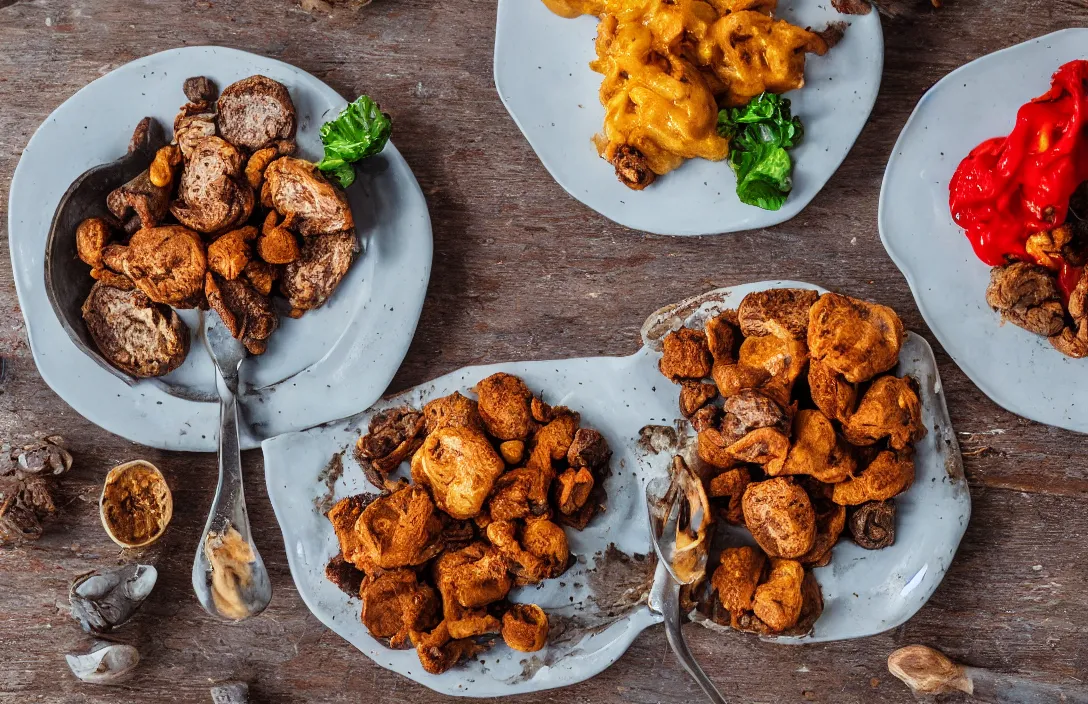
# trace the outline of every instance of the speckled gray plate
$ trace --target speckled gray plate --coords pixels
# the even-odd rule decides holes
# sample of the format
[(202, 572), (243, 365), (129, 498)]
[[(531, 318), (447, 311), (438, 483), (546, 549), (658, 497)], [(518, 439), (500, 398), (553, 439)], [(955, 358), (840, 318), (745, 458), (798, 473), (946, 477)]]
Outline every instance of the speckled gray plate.
[(618, 183), (613, 167), (599, 157), (590, 138), (602, 129), (604, 110), (597, 97), (602, 77), (587, 66), (595, 57), (596, 17), (565, 19), (550, 12), (540, 0), (499, 0), (494, 59), (495, 85), (504, 104), (549, 173), (571, 196), (617, 223), (638, 230), (667, 235), (706, 235), (767, 227), (789, 220), (806, 207), (841, 164), (867, 121), (879, 91), (883, 62), (883, 37), (877, 11), (861, 17), (838, 14), (827, 1), (781, 0), (777, 15), (801, 26), (822, 27), (835, 20), (851, 23), (842, 42), (823, 57), (808, 56), (805, 88), (787, 93), (805, 126), (805, 142), (791, 153), (795, 162), (793, 191), (782, 210), (768, 211), (742, 204), (735, 194), (736, 181), (728, 163), (693, 159), (639, 193)]
[[(35, 361), (45, 381), (74, 409), (103, 428), (138, 443), (170, 450), (215, 451), (219, 413), (213, 364), (199, 338), (199, 312), (181, 311), (194, 333), (189, 357), (179, 369), (160, 380), (142, 380), (130, 386), (82, 353), (64, 331), (49, 302), (44, 285), (45, 241), (57, 203), (72, 181), (89, 168), (123, 156), (133, 128), (147, 114), (169, 128), (184, 98), (180, 85), (187, 76), (207, 75), (221, 87), (258, 72), (283, 82), (290, 91), (299, 115), (298, 143), (302, 157), (319, 159), (322, 149), (317, 128), (346, 105), (346, 101), (326, 84), (300, 69), (272, 59), (222, 47), (191, 47), (163, 52), (131, 62), (87, 85), (54, 111), (31, 138), (16, 169), (9, 198), (9, 238), (15, 282)], [(262, 438), (315, 425), (348, 414), (377, 400), (395, 374), (413, 337), (429, 279), (432, 253), (431, 227), (426, 203), (408, 164), (390, 142), (382, 154), (368, 161), (348, 193), (364, 250), (328, 304), (296, 321), (284, 317), (265, 354), (246, 363), (244, 373), (250, 387), (240, 400), (253, 433), (242, 440), (245, 447), (254, 448)], [(170, 386), (188, 390), (188, 396), (213, 399), (206, 403), (177, 396)]]
[(1011, 324), (1002, 325), (1000, 318), (984, 301), (991, 268), (977, 259), (964, 233), (951, 219), (948, 184), (958, 164), (974, 146), (989, 138), (1009, 134), (1020, 106), (1049, 89), (1051, 75), (1065, 62), (1088, 57), (1088, 28), (1062, 30), (985, 56), (950, 73), (924, 94), (900, 135), (886, 169), (879, 201), (879, 230), (885, 248), (906, 277), (922, 315), (939, 342), (970, 379), (995, 403), (1023, 417), (1075, 431), (1088, 433), (1088, 360), (1069, 359), (1053, 348), (1048, 341)]
[[(466, 368), (379, 402), (374, 408), (348, 419), (263, 442), (267, 487), (283, 536), (291, 572), (302, 599), (320, 620), (380, 665), (445, 694), (484, 697), (509, 695), (568, 685), (590, 678), (617, 660), (641, 630), (659, 621), (644, 604), (652, 575), (652, 560), (638, 558), (650, 552), (643, 501), (643, 483), (667, 472), (671, 452), (652, 453), (639, 438), (645, 425), (671, 424), (677, 415), (678, 389), (658, 373), (659, 339), (685, 321), (701, 321), (718, 310), (736, 306), (747, 292), (789, 286), (816, 288), (808, 284), (782, 281), (756, 283), (711, 292), (654, 313), (643, 328), (644, 347), (632, 356), (511, 363)], [(607, 510), (583, 532), (567, 531), (578, 563), (560, 578), (513, 594), (514, 600), (537, 602), (550, 612), (554, 627), (547, 647), (534, 655), (514, 652), (501, 643), (480, 658), (438, 676), (423, 672), (414, 651), (391, 651), (369, 635), (359, 618), (360, 604), (324, 579), (324, 566), (338, 551), (337, 540), (322, 510), (334, 500), (371, 489), (350, 451), (375, 411), (408, 403), (417, 407), (428, 400), (456, 391), (465, 392), (479, 380), (500, 370), (520, 376), (549, 403), (566, 405), (582, 413), (583, 423), (604, 433), (613, 450), (612, 475), (606, 479)], [(847, 540), (836, 545), (831, 566), (814, 571), (825, 597), (825, 611), (808, 637), (773, 639), (785, 643), (827, 641), (866, 636), (890, 629), (909, 619), (928, 599), (948, 568), (970, 517), (970, 499), (932, 353), (923, 338), (910, 334), (897, 372), (915, 375), (922, 387), (923, 419), (930, 432), (918, 448), (915, 486), (899, 498), (898, 542), (882, 551), (865, 551)], [(331, 458), (341, 458), (344, 472), (334, 483), (322, 481)]]

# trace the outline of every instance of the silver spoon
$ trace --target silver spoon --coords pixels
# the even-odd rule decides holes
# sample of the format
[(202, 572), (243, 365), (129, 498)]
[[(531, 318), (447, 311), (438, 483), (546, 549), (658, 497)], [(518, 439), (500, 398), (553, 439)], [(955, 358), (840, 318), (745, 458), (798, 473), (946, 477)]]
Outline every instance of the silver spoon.
[(684, 528), (684, 523), (690, 521), (698, 532), (707, 528), (711, 519), (705, 512), (686, 509), (683, 505), (689, 496), (690, 482), (699, 480), (690, 476), (688, 468), (677, 457), (672, 481), (659, 477), (646, 485), (646, 500), (651, 540), (658, 558), (656, 570), (648, 601), (651, 610), (663, 615), (668, 643), (681, 664), (714, 704), (726, 704), (726, 700), (702, 669), (691, 652), (682, 633), (680, 614), (680, 592), (682, 584), (689, 584), (698, 580), (704, 574), (708, 551), (705, 546), (697, 547), (698, 554), (685, 554), (687, 545), (678, 550), (677, 542), (678, 532)]
[[(245, 347), (231, 335), (216, 313), (208, 312), (203, 315), (203, 339), (217, 368), (217, 389), (220, 397), (219, 466), (219, 480), (210, 513), (198, 546), (192, 572), (193, 588), (202, 607), (211, 615), (231, 621), (239, 621), (258, 614), (266, 608), (272, 597), (271, 584), (262, 559), (253, 541), (244, 498), (240, 454), (239, 417), (236, 399), (240, 367), (246, 355)], [(213, 564), (209, 557), (209, 535), (213, 545), (219, 545), (228, 559), (217, 561), (218, 574), (213, 574)]]

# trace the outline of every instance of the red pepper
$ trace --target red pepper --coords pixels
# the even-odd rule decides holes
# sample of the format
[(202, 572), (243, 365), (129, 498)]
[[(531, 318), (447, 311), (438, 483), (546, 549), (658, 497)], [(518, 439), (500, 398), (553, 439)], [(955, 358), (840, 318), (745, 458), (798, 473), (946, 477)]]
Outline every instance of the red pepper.
[[(999, 266), (1013, 259), (1032, 261), (1025, 248), (1028, 237), (1034, 233), (1052, 230), (1065, 222), (1072, 194), (1088, 176), (1088, 60), (1076, 60), (1063, 65), (1053, 76), (1051, 90), (1021, 107), (1013, 131), (1008, 136), (990, 139), (977, 146), (960, 164), (950, 182), (950, 208), (955, 222), (964, 228), (977, 256), (988, 265)], [(1079, 271), (1066, 266), (1059, 277), (1063, 289), (1079, 280)]]

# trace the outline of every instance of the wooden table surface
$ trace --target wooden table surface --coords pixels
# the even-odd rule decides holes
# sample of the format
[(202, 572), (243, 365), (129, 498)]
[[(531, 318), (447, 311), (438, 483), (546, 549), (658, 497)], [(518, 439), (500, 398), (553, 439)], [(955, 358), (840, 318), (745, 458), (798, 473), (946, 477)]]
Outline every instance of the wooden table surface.
[[(924, 9), (908, 20), (885, 21), (886, 53), (883, 86), (870, 122), (839, 171), (803, 214), (775, 229), (693, 239), (646, 236), (615, 225), (568, 197), (546, 172), (498, 100), (492, 79), (495, 0), (378, 0), (365, 8), (329, 7), (319, 0), (229, 0), (158, 2), (143, 0), (0, 0), (0, 194), (0, 227), (6, 226), (6, 192), (23, 147), (45, 116), (86, 83), (135, 58), (182, 45), (219, 44), (271, 56), (310, 71), (350, 98), (365, 90), (396, 117), (395, 139), (426, 194), (434, 226), (435, 254), (431, 284), (415, 341), (390, 390), (401, 389), (462, 366), (503, 360), (632, 353), (645, 315), (661, 306), (714, 287), (775, 278), (796, 278), (891, 305), (934, 345), (970, 482), (974, 515), (951, 569), (929, 603), (908, 624), (877, 637), (825, 645), (782, 647), (690, 626), (687, 633), (694, 653), (735, 702), (910, 702), (911, 694), (885, 670), (885, 658), (894, 648), (914, 642), (933, 645), (970, 664), (1069, 681), (1088, 677), (1088, 445), (1082, 436), (1026, 421), (998, 408), (975, 388), (929, 335), (903, 278), (880, 245), (876, 225), (879, 184), (895, 138), (921, 94), (946, 73), (979, 56), (1060, 28), (1088, 24), (1088, 5), (1082, 0), (951, 0), (940, 12)], [(8, 363), (0, 387), (0, 439), (17, 441), (39, 433), (63, 433), (77, 461), (60, 488), (62, 514), (38, 543), (0, 551), (0, 702), (205, 702), (211, 683), (239, 678), (250, 683), (254, 702), (437, 702), (444, 698), (374, 664), (311, 616), (293, 587), (256, 452), (245, 455), (250, 513), (276, 592), (267, 613), (242, 625), (224, 625), (203, 614), (188, 583), (193, 552), (216, 484), (215, 456), (157, 452), (109, 435), (73, 412), (39, 377), (30, 352), (10, 270), (0, 268), (0, 352)], [(118, 552), (99, 526), (96, 502), (105, 472), (116, 464), (140, 456), (160, 466), (173, 486), (176, 507), (172, 528), (151, 554), (162, 575), (154, 594), (118, 638), (138, 645), (143, 658), (138, 675), (120, 688), (94, 688), (71, 677), (62, 654), (87, 649), (90, 641), (66, 612), (69, 579), (81, 572), (133, 559)], [(565, 689), (510, 699), (519, 702), (699, 702), (700, 694), (674, 660), (659, 626), (643, 633), (619, 662), (591, 681)]]

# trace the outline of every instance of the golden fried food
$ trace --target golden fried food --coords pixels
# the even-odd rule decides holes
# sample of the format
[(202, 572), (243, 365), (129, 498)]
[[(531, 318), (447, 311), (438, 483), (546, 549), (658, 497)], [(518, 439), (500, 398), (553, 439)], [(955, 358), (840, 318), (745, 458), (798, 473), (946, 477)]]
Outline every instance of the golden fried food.
[(820, 410), (799, 410), (793, 422), (794, 429), (793, 442), (783, 467), (775, 474), (788, 475), (809, 475), (822, 482), (833, 483), (843, 481), (850, 477), (856, 469), (856, 461), (847, 447), (837, 435), (831, 422)]
[(768, 474), (773, 476), (779, 472), (788, 455), (790, 445), (789, 438), (778, 429), (769, 427), (753, 430), (727, 448), (726, 452), (738, 461), (753, 464), (761, 465)]
[(804, 341), (807, 337), (810, 309), (820, 297), (817, 291), (809, 289), (771, 289), (765, 291), (753, 292), (746, 295), (738, 308), (738, 319), (741, 331), (746, 337), (772, 335)]
[(816, 509), (816, 518), (817, 532), (813, 547), (804, 555), (797, 559), (805, 566), (818, 567), (825, 566), (830, 563), (832, 550), (846, 526), (846, 507), (827, 500), (818, 501), (813, 497)]
[(728, 141), (717, 133), (718, 108), (743, 104), (764, 92), (779, 93), (802, 87), (806, 53), (825, 54), (829, 45), (817, 34), (774, 18), (775, 0), (552, 0), (545, 0), (546, 6), (565, 18), (588, 13), (599, 17), (595, 59), (589, 67), (603, 76), (599, 96), (606, 113), (603, 129), (595, 138), (599, 154), (614, 165), (621, 182), (639, 191), (689, 158), (724, 159), (729, 151)]
[(755, 589), (752, 605), (752, 610), (756, 616), (774, 632), (780, 632), (795, 626), (800, 616), (803, 602), (802, 583), (805, 577), (804, 569), (798, 561), (789, 559), (772, 558), (768, 579)]
[(243, 270), (243, 274), (252, 286), (262, 295), (269, 296), (272, 291), (272, 286), (278, 273), (268, 264), (260, 260), (251, 259)]
[(109, 226), (103, 218), (92, 217), (84, 220), (78, 225), (76, 232), (76, 241), (77, 255), (83, 262), (95, 269), (103, 267), (102, 251), (112, 238), (112, 234)]
[(238, 278), (242, 273), (250, 259), (250, 247), (249, 242), (257, 237), (256, 227), (249, 226), (230, 231), (220, 236), (207, 247), (207, 265), (209, 269), (225, 279), (232, 280)]
[(575, 433), (574, 438), (567, 452), (567, 461), (570, 467), (575, 468), (585, 467), (595, 470), (606, 464), (611, 456), (611, 451), (606, 440), (600, 432), (591, 428), (579, 428)]
[(103, 259), (108, 267), (125, 274), (137, 287), (154, 302), (181, 308), (196, 308), (204, 299), (205, 274), (207, 263), (203, 241), (197, 233), (179, 224), (138, 230), (130, 239), (126, 247), (110, 246), (103, 249)]
[(431, 401), (424, 405), (423, 410), (428, 434), (445, 427), (465, 427), (479, 429), (483, 429), (483, 424), (477, 406), (477, 402), (463, 395), (459, 391), (454, 393)]
[(720, 427), (724, 438), (729, 442), (736, 442), (754, 430), (765, 428), (773, 428), (788, 436), (790, 430), (793, 407), (785, 408), (763, 394), (755, 391), (745, 390), (726, 398), (722, 407), (724, 413)]
[(733, 614), (751, 610), (753, 598), (763, 575), (767, 562), (766, 556), (756, 548), (744, 546), (733, 548), (728, 548), (722, 551), (719, 565), (712, 575), (711, 584), (724, 608)]
[(525, 445), (524, 441), (518, 440), (504, 441), (499, 446), (499, 451), (505, 462), (509, 465), (516, 465), (524, 459), (525, 455)]
[(270, 210), (263, 221), (260, 235), (257, 239), (257, 252), (261, 259), (271, 265), (288, 264), (299, 259), (302, 253), (295, 234), (279, 223), (279, 214), (274, 210)]
[(534, 652), (542, 649), (546, 641), (549, 629), (549, 621), (546, 613), (539, 606), (531, 604), (515, 604), (503, 615), (501, 632), (504, 642), (513, 649), (522, 652)]
[(740, 346), (737, 363), (733, 364), (714, 364), (713, 377), (722, 396), (729, 397), (748, 389), (757, 389), (783, 406), (788, 406), (794, 383), (804, 370), (809, 358), (808, 350), (804, 341), (768, 335), (761, 337), (747, 337)]
[(921, 404), (909, 377), (884, 376), (874, 381), (865, 393), (857, 410), (843, 426), (845, 438), (851, 443), (860, 446), (872, 445), (887, 437), (890, 445), (894, 450), (901, 450), (923, 438), (926, 433), (921, 416)]
[(522, 380), (515, 376), (503, 373), (497, 373), (479, 382), (474, 389), (478, 397), (478, 411), (489, 434), (501, 440), (526, 440), (533, 428), (534, 424), (530, 409), (532, 394)]
[(254, 191), (258, 191), (263, 183), (265, 170), (268, 166), (279, 154), (277, 147), (268, 147), (258, 150), (251, 154), (246, 164), (245, 173), (247, 180)]
[(476, 643), (472, 638), (451, 639), (447, 622), (443, 621), (432, 632), (412, 632), (411, 638), (416, 647), (417, 654), (424, 669), (431, 674), (440, 674), (447, 671), (461, 661), (485, 651), (487, 647)]
[(241, 150), (217, 136), (204, 136), (196, 141), (183, 169), (175, 201), (170, 206), (170, 211), (181, 224), (201, 233), (214, 233), (237, 227), (249, 218), (255, 205), (255, 195), (244, 175), (245, 155)]
[(487, 526), (486, 536), (507, 560), (510, 569), (514, 574), (518, 585), (534, 584), (548, 578), (554, 578), (566, 571), (569, 561), (569, 548), (565, 532), (560, 526), (546, 519), (528, 520), (519, 535), (518, 526), (511, 521), (494, 521)]
[(523, 467), (506, 472), (497, 478), (488, 506), (490, 517), (497, 521), (510, 521), (527, 517), (537, 512), (542, 515), (547, 513), (548, 508), (546, 503), (536, 500), (530, 503), (530, 496), (538, 497), (541, 491), (547, 490), (535, 486), (542, 480), (541, 472), (535, 468)]
[(462, 607), (470, 609), (482, 607), (505, 598), (513, 585), (513, 581), (507, 571), (505, 563), (496, 548), (481, 542), (475, 542), (458, 550), (445, 552), (435, 561), (434, 570), (436, 582), (445, 602), (455, 601)]
[(845, 423), (853, 412), (857, 399), (857, 387), (849, 382), (843, 377), (820, 361), (812, 359), (810, 363), (808, 374), (809, 389), (813, 400), (817, 407), (829, 418)]
[(844, 505), (857, 505), (871, 501), (882, 501), (893, 497), (909, 489), (914, 480), (915, 470), (912, 451), (908, 450), (903, 452), (883, 451), (858, 475), (848, 480), (835, 485), (832, 500), (836, 503)]
[(717, 388), (714, 384), (695, 381), (688, 381), (681, 381), (680, 402), (680, 408), (682, 415), (689, 418), (694, 415), (697, 411), (717, 396)]
[(738, 333), (734, 323), (735, 318), (733, 313), (727, 312), (708, 320), (705, 325), (704, 330), (707, 340), (708, 348), (714, 364), (733, 364), (736, 360), (736, 352)]
[(568, 469), (557, 477), (557, 488), (556, 505), (561, 514), (570, 515), (575, 513), (584, 507), (594, 486), (595, 482), (592, 472), (587, 468), (583, 467), (578, 469)]
[(745, 523), (760, 547), (771, 557), (796, 558), (808, 552), (814, 544), (816, 532), (815, 513), (808, 495), (802, 488), (786, 478), (779, 477), (765, 481), (749, 484), (745, 491), (742, 502)]
[(833, 293), (823, 294), (811, 310), (808, 343), (812, 358), (820, 362), (852, 383), (864, 382), (895, 367), (898, 362), (898, 355), (906, 336), (904, 327), (897, 314), (890, 308)]
[(495, 480), (505, 469), (505, 463), (482, 432), (473, 428), (447, 427), (430, 434), (413, 457), (411, 470), (412, 478), (417, 484), (430, 488), (438, 508), (457, 519), (469, 519), (478, 514), (493, 486)]
[(232, 336), (241, 341), (249, 353), (255, 355), (263, 354), (267, 349), (268, 339), (278, 326), (279, 320), (269, 299), (258, 292), (244, 279), (222, 280), (210, 271), (206, 273), (205, 294), (209, 307), (216, 312)]
[(747, 467), (739, 466), (725, 471), (713, 477), (708, 486), (708, 494), (711, 498), (720, 499), (726, 499), (726, 504), (720, 514), (724, 520), (733, 525), (739, 525), (743, 523), (743, 517), (742, 500), (744, 492), (751, 480), (751, 473)]
[(168, 188), (172, 186), (175, 178), (175, 169), (182, 161), (182, 154), (177, 145), (167, 145), (158, 150), (149, 168), (149, 180), (156, 188)]
[(363, 469), (369, 481), (377, 488), (384, 489), (387, 476), (392, 473), (422, 445), (424, 433), (424, 419), (423, 415), (407, 407), (400, 407), (377, 412), (371, 418), (368, 425), (368, 432), (356, 441), (355, 457)]
[(285, 156), (272, 162), (264, 171), (264, 183), (261, 190), (261, 202), (264, 207), (276, 210), (284, 219), (280, 226), (309, 238), (321, 235), (329, 235), (346, 231), (354, 231), (355, 225), (351, 209), (344, 191), (324, 177), (312, 162)]
[(363, 499), (358, 496), (342, 499), (330, 509), (328, 516), (334, 527), (344, 559), (367, 573), (374, 572), (375, 568), (388, 569), (420, 565), (434, 557), (441, 549), (442, 520), (435, 512), (435, 506), (426, 490), (418, 486), (408, 486), (389, 495), (380, 497), (364, 507)]
[(674, 381), (681, 379), (701, 379), (710, 375), (712, 361), (706, 336), (703, 332), (685, 327), (669, 333), (662, 339), (662, 357), (659, 363), (659, 369), (664, 376)]
[(431, 630), (440, 622), (440, 603), (434, 590), (430, 585), (418, 581), (416, 573), (410, 569), (402, 568), (382, 573), (373, 579), (367, 578), (363, 583), (359, 594), (362, 601), (361, 620), (371, 634), (378, 638), (389, 638), (391, 647), (400, 648), (408, 645), (411, 631)]

